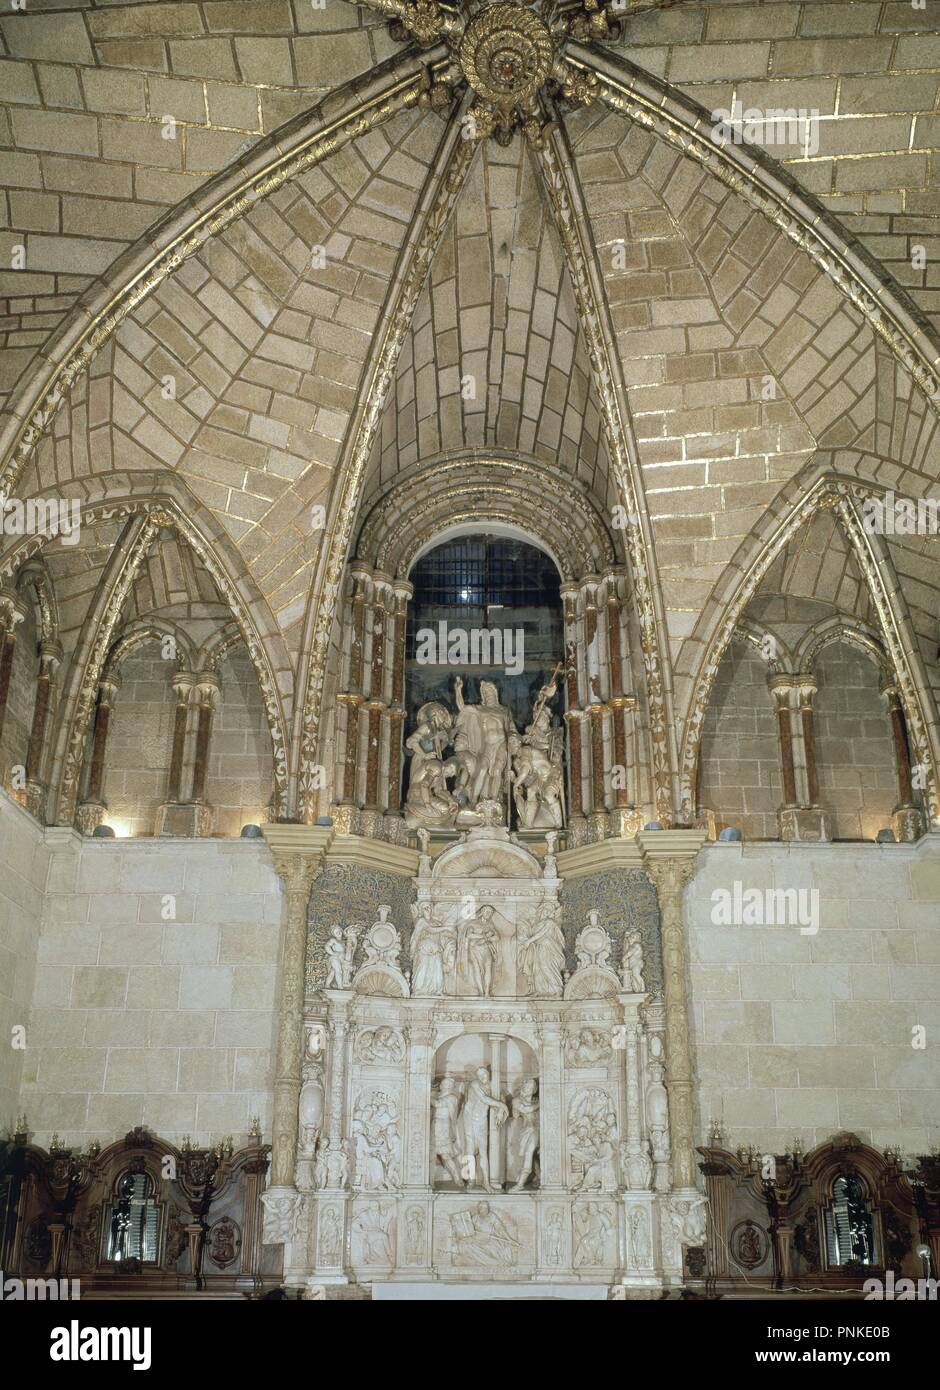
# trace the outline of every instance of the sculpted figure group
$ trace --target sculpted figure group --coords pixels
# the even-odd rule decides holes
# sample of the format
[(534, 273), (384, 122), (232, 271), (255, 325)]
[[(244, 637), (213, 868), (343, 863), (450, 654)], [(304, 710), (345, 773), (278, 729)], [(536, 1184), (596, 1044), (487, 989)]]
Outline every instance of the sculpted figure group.
[(455, 715), (438, 701), (427, 702), (417, 712), (415, 730), (404, 742), (411, 759), (409, 790), (405, 805), (405, 822), (412, 828), (439, 828), (504, 822), (511, 794), (519, 826), (561, 828), (564, 822), (562, 753), (564, 732), (556, 725), (548, 703), (556, 694), (560, 664), (537, 696), (529, 723), (522, 735), (517, 731), (509, 709), (500, 702), (498, 689), (492, 681), (480, 680), (480, 703), (471, 705), (464, 700), (462, 677), (454, 678)]
[[(456, 994), (484, 997), (492, 996), (500, 953), (500, 938), (496, 923), (497, 909), (488, 904), (462, 912), (454, 925), (439, 921), (426, 903), (413, 906), (415, 925), (411, 940), (412, 969), (411, 992), (417, 996)], [(517, 993), (528, 996), (557, 996), (563, 993), (565, 962), (564, 939), (557, 906), (551, 905), (534, 921), (520, 924), (516, 945)]]
[(502, 1190), (492, 1180), (490, 1164), (490, 1144), (493, 1132), (502, 1128), (511, 1119), (517, 1122), (518, 1175), (513, 1190), (520, 1191), (533, 1179), (539, 1147), (539, 1112), (538, 1083), (533, 1079), (526, 1080), (515, 1095), (510, 1097), (511, 1108), (493, 1092), (489, 1069), (480, 1066), (467, 1086), (452, 1076), (442, 1077), (432, 1098), (432, 1141), (435, 1160), (439, 1161), (450, 1181), (460, 1188), (469, 1188), (477, 1182), (487, 1193)]

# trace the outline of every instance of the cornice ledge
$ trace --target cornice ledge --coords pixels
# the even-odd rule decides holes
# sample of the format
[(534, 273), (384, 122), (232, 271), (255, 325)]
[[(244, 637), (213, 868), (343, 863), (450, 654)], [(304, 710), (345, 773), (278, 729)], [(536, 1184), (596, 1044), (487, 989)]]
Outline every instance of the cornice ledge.
[(335, 835), (334, 826), (324, 825), (276, 822), (261, 826), (264, 838), (274, 857), (294, 856), (322, 858), (326, 854)]

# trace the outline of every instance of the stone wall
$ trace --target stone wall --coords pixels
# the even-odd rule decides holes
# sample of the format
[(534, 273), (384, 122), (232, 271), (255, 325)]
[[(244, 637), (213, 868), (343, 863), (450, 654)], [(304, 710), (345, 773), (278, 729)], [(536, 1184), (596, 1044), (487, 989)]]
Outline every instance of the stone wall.
[(34, 820), (0, 790), (0, 1040), (0, 1134), (5, 1133), (15, 1119), (24, 1060), (29, 1055), (14, 1039), (13, 1029), (25, 1026), (27, 1050), (35, 1043), (28, 1016), (33, 993), (38, 941), (49, 854), (40, 831)]
[(142, 1123), (177, 1144), (185, 1134), (204, 1142), (228, 1134), (243, 1138), (254, 1114), (269, 1128), (272, 1041), (281, 904), (280, 889), (266, 845), (250, 841), (86, 841), (69, 831), (52, 831), (53, 843), (20, 1105), (43, 1144), (56, 1129), (66, 1141), (84, 1143), (97, 1136), (103, 1143)]
[[(907, 1154), (923, 1153), (940, 1141), (940, 1064), (935, 1041), (940, 1020), (940, 846), (930, 838), (916, 846), (706, 845), (686, 898), (694, 1021), (699, 1143), (711, 1118), (720, 1119), (728, 1146), (749, 1145), (779, 1153), (799, 1134), (806, 1149), (840, 1130), (850, 1130), (878, 1146), (898, 1143)], [(798, 925), (723, 925), (712, 920), (714, 890), (733, 890), (736, 881), (743, 891), (793, 887), (818, 890), (818, 933), (802, 934)], [(926, 1028), (926, 1048), (912, 1047), (916, 1027)]]
[(891, 826), (891, 814), (898, 801), (898, 787), (891, 730), (879, 690), (879, 673), (872, 661), (842, 642), (823, 649), (815, 665), (820, 688), (815, 698), (820, 800), (829, 815), (829, 832), (832, 839), (874, 839), (880, 829)]
[(737, 826), (748, 839), (778, 839), (777, 811), (783, 800), (781, 762), (774, 699), (767, 685), (768, 666), (749, 642), (732, 642), (719, 667), (702, 734), (699, 806), (715, 811), (718, 830), (728, 825)]

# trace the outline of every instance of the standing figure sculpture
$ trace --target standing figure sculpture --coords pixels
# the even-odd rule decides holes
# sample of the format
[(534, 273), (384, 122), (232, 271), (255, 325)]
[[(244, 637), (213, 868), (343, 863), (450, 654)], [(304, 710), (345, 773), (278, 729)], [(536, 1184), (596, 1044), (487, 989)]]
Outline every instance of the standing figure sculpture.
[(513, 1118), (521, 1120), (521, 1134), (519, 1142), (520, 1156), (520, 1166), (519, 1175), (513, 1190), (521, 1191), (533, 1174), (535, 1158), (540, 1146), (538, 1083), (533, 1078), (524, 1082), (519, 1092), (512, 1099)]
[(527, 828), (541, 825), (560, 829), (564, 822), (563, 796), (564, 778), (562, 765), (563, 745), (563, 730), (553, 726), (553, 715), (547, 704), (557, 693), (557, 678), (563, 668), (560, 662), (555, 668), (549, 682), (542, 687), (533, 707), (531, 720), (522, 736), (514, 740), (512, 781), (514, 802), (520, 827)]
[(431, 1102), (433, 1113), (432, 1130), (434, 1159), (440, 1162), (451, 1179), (459, 1188), (465, 1185), (457, 1163), (458, 1145), (458, 1116), (460, 1105), (460, 1094), (455, 1078), (446, 1076), (440, 1082), (436, 1093)]
[(454, 929), (435, 921), (426, 905), (414, 906), (415, 926), (411, 940), (411, 952), (413, 964), (412, 981), (412, 994), (422, 996), (440, 995), (444, 993), (446, 975), (454, 969), (456, 949), (456, 934)]
[(489, 1192), (499, 1190), (491, 1184), (489, 1160), (490, 1117), (498, 1130), (507, 1119), (509, 1114), (508, 1107), (490, 1091), (490, 1073), (488, 1067), (479, 1067), (469, 1088), (463, 1114), (464, 1138), (468, 1157), (474, 1160), (480, 1175), (482, 1186)]
[(498, 957), (499, 937), (493, 918), (495, 909), (489, 905), (483, 905), (475, 915), (459, 923), (457, 931), (457, 963), (458, 983), (470, 994), (483, 997), (491, 996), (495, 964)]
[(534, 923), (526, 936), (520, 937), (517, 952), (517, 972), (520, 977), (520, 992), (533, 996), (560, 996), (564, 987), (565, 950), (563, 933), (558, 921), (557, 908), (549, 907), (540, 921)]
[(455, 758), (460, 768), (457, 790), (463, 789), (469, 806), (473, 808), (485, 800), (503, 803), (508, 789), (510, 739), (517, 737), (510, 711), (500, 703), (498, 688), (492, 681), (480, 680), (480, 704), (469, 705), (463, 699), (463, 680), (458, 675), (455, 679), (455, 696), (458, 712), (455, 722), (454, 748)]

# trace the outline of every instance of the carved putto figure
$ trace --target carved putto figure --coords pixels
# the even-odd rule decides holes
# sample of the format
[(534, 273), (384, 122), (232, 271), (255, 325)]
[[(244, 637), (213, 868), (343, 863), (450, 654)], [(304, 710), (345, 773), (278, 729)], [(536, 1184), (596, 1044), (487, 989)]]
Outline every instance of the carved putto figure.
[(630, 993), (645, 993), (643, 954), (642, 942), (639, 930), (634, 928), (625, 934), (623, 944), (622, 967), (621, 975), (624, 991)]
[(401, 1064), (405, 1056), (405, 1044), (400, 1030), (384, 1025), (362, 1030), (357, 1037), (355, 1053), (356, 1060), (368, 1063), (382, 1063)]
[[(517, 971), (520, 977), (520, 992), (527, 995), (542, 996), (557, 996), (562, 994), (564, 986), (563, 974), (565, 965), (564, 937), (558, 919), (558, 907), (546, 907), (542, 918), (531, 924), (528, 934), (521, 936), (517, 949)], [(524, 923), (519, 930), (524, 930)]]
[(568, 1067), (587, 1067), (600, 1064), (608, 1060), (611, 1054), (612, 1047), (610, 1031), (598, 1028), (583, 1027), (567, 1034), (565, 1040), (565, 1060)]
[(324, 947), (324, 953), (327, 959), (327, 972), (324, 988), (347, 989), (351, 987), (354, 970), (353, 963), (360, 928), (353, 926), (344, 929), (338, 925), (333, 925)]

